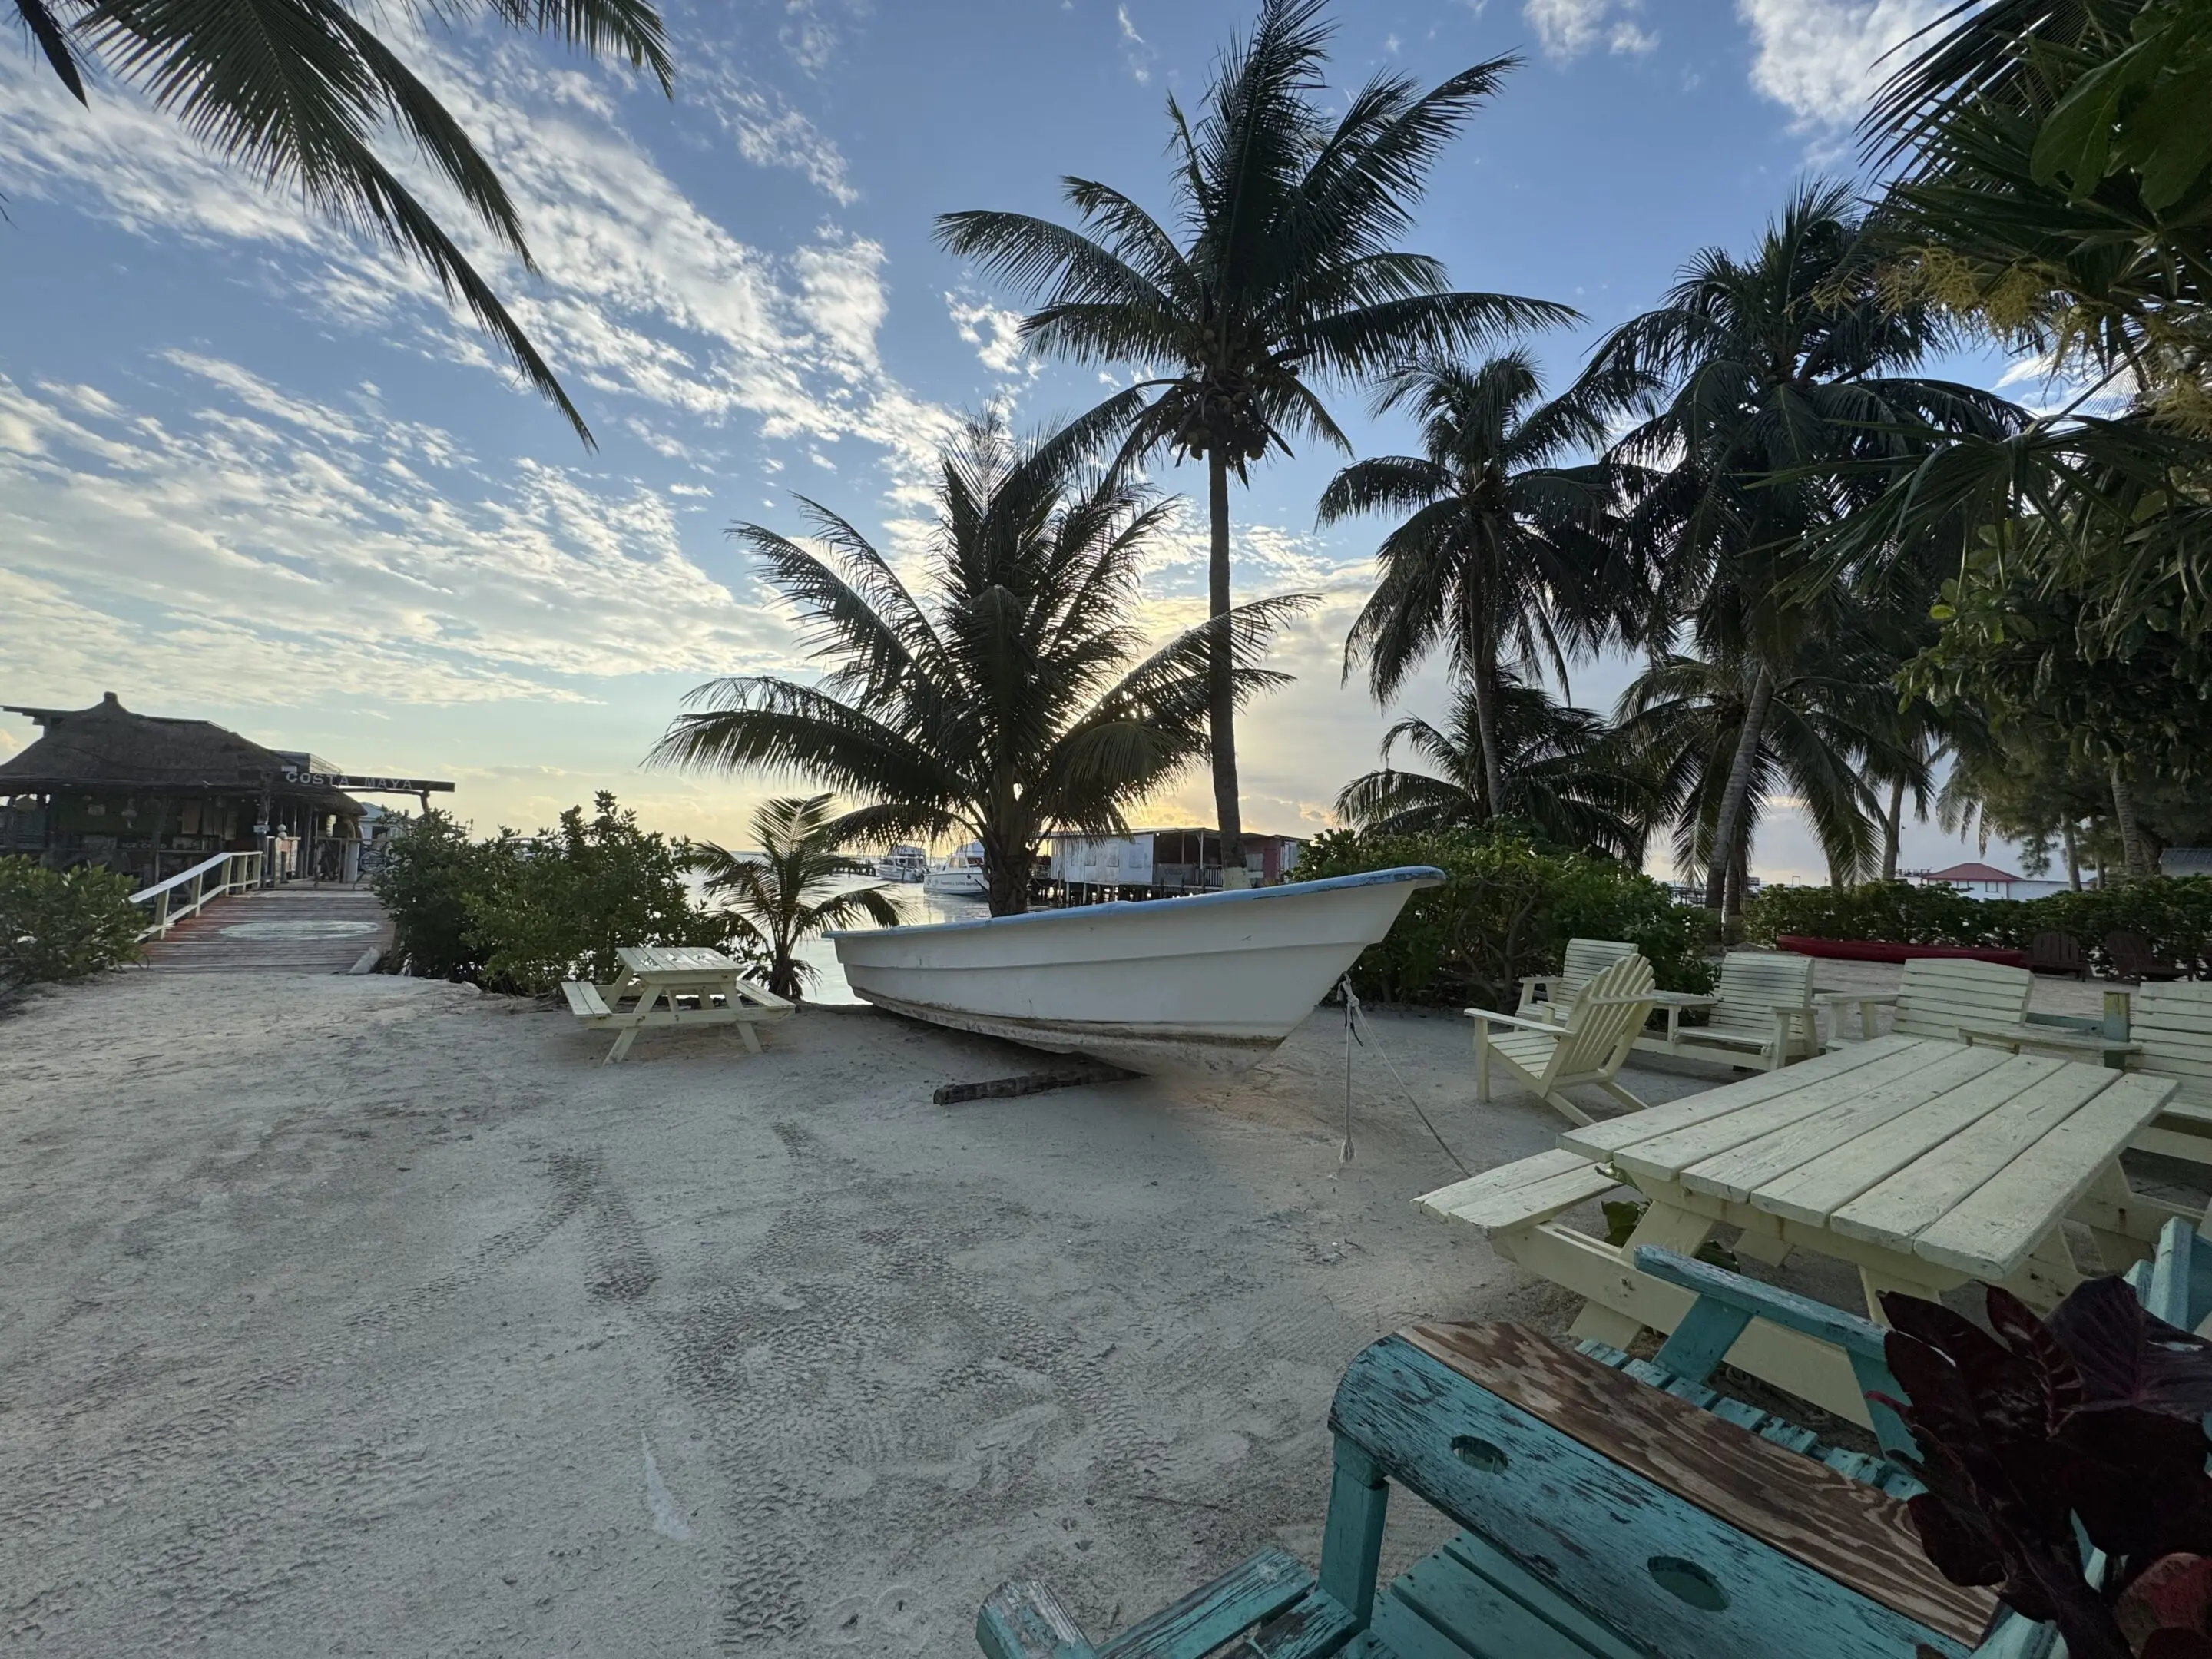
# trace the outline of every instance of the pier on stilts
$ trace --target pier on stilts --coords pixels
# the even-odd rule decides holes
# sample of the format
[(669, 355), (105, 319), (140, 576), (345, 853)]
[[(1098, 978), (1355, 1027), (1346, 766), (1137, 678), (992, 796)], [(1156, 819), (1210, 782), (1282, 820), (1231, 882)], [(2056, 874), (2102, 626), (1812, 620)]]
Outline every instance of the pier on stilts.
[(174, 924), (164, 937), (143, 944), (144, 968), (155, 972), (344, 974), (356, 969), (369, 954), (387, 952), (392, 944), (392, 925), (377, 897), (364, 884), (295, 882), (278, 886), (249, 889), (211, 902), (202, 910)]

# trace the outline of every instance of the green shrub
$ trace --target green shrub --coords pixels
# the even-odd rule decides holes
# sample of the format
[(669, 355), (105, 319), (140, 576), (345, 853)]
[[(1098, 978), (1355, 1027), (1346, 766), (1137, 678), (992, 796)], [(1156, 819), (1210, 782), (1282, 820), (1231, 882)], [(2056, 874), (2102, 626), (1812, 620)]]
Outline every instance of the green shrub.
[(469, 902), (489, 892), (496, 854), (492, 845), (471, 842), (465, 827), (443, 811), (431, 809), (391, 840), (372, 884), (394, 925), (392, 960), (425, 978), (474, 979), (481, 965), (481, 956), (471, 932)]
[(1661, 988), (1697, 992), (1711, 990), (1713, 971), (1703, 955), (1708, 923), (1704, 911), (1674, 905), (1665, 886), (1616, 861), (1599, 856), (1545, 849), (1514, 829), (1493, 829), (1391, 838), (1334, 830), (1317, 836), (1301, 859), (1298, 877), (1311, 878), (1402, 866), (1432, 865), (1447, 872), (1445, 885), (1413, 895), (1385, 939), (1364, 952), (1352, 969), (1354, 988), (1364, 995), (1390, 1001), (1469, 1005), (1508, 1010), (1516, 1004), (1521, 976), (1559, 970), (1568, 939), (1588, 937), (1632, 940), (1651, 962)]
[(588, 820), (580, 806), (564, 811), (556, 828), (529, 839), (506, 830), (489, 842), (471, 842), (465, 828), (443, 813), (429, 811), (395, 840), (374, 884), (395, 925), (395, 957), (409, 961), (416, 974), (474, 981), (490, 989), (526, 994), (545, 994), (569, 976), (611, 981), (621, 970), (616, 951), (625, 945), (719, 945), (727, 925), (696, 907), (683, 876), (685, 843), (640, 830), (634, 812), (619, 810), (612, 794), (601, 792)]
[(2066, 932), (2091, 951), (2095, 966), (2109, 968), (2101, 946), (2106, 933), (2126, 930), (2143, 933), (2156, 953), (2203, 975), (2212, 975), (2212, 877), (2133, 882), (2100, 890), (2066, 891), (2029, 901), (1973, 901), (1948, 888), (1929, 888), (1899, 881), (1839, 890), (1825, 887), (1769, 887), (1746, 907), (1747, 935), (1767, 943), (1785, 933), (1843, 940), (1884, 940), (1906, 944), (2024, 948), (2036, 933)]
[(148, 924), (148, 914), (128, 901), (136, 884), (126, 877), (92, 865), (54, 872), (27, 857), (0, 857), (0, 983), (79, 980), (137, 958), (137, 934)]
[(600, 792), (589, 820), (580, 807), (568, 808), (556, 828), (529, 842), (506, 834), (488, 847), (489, 884), (468, 897), (468, 938), (482, 953), (477, 979), (489, 988), (527, 994), (544, 994), (569, 976), (611, 981), (622, 971), (616, 951), (625, 945), (709, 945), (720, 943), (727, 924), (696, 908), (684, 878), (685, 843), (640, 830), (634, 812), (619, 811), (611, 793)]

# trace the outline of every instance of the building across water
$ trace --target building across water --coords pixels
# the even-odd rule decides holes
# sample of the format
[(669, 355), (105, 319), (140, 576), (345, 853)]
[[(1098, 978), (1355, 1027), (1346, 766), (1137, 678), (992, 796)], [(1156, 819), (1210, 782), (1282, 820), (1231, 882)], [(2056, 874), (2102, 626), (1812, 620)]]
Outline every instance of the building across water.
[[(1048, 883), (1048, 896), (1064, 902), (1162, 896), (1217, 890), (1223, 885), (1220, 836), (1212, 829), (1164, 829), (1115, 836), (1059, 834), (1048, 838), (1048, 868), (1040, 872)], [(1304, 843), (1300, 838), (1247, 832), (1243, 836), (1244, 862), (1253, 884), (1280, 881), (1295, 870)]]
[(264, 851), (269, 880), (305, 877), (349, 881), (358, 873), (366, 807), (355, 793), (428, 794), (453, 789), (451, 781), (351, 775), (308, 752), (273, 750), (206, 720), (151, 716), (129, 711), (112, 691), (90, 708), (75, 710), (5, 706), (40, 726), (41, 736), (0, 765), (0, 854), (30, 854), (57, 868), (90, 863), (117, 870), (149, 886), (223, 852)]

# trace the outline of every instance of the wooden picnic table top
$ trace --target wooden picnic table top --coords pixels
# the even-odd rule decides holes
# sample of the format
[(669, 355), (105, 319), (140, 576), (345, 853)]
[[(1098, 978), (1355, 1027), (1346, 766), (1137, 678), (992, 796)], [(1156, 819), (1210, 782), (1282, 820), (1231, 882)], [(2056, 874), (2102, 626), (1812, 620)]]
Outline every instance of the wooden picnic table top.
[(1656, 1198), (1665, 1189), (1734, 1202), (1990, 1281), (2009, 1279), (2065, 1218), (2173, 1091), (2172, 1080), (2065, 1059), (1893, 1035), (1849, 1045), (1798, 1064), (1666, 1105), (1573, 1129), (1561, 1136), (1560, 1146), (1610, 1164)]
[(707, 947), (669, 946), (632, 946), (617, 948), (617, 956), (632, 974), (643, 980), (678, 977), (731, 977), (742, 972), (743, 963), (722, 951)]

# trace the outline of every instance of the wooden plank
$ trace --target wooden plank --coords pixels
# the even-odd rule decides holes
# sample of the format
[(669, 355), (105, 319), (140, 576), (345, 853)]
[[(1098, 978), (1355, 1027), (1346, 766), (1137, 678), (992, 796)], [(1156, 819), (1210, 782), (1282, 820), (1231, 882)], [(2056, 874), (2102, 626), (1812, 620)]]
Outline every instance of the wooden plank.
[(1834, 1211), (1826, 1225), (1838, 1235), (1910, 1255), (1915, 1234), (1952, 1209), (2095, 1095), (2114, 1075), (2096, 1068), (2060, 1062), (2057, 1069), (1948, 1139), (1930, 1148)]
[[(1684, 1656), (1903, 1653), (1926, 1631), (1971, 1645), (1996, 1605), (1990, 1592), (1951, 1585), (1927, 1560), (1902, 1504), (1809, 1458), (1796, 1455), (1516, 1326), (1424, 1325), (1400, 1334), (1403, 1344), (1379, 1343), (1362, 1355), (1339, 1394), (1334, 1414), (1345, 1430), (1384, 1448), (1382, 1462), (1409, 1485), (1434, 1486), (1448, 1513), (1520, 1561), (1538, 1554), (1572, 1601), (1607, 1612), (1607, 1622)], [(1653, 1583), (1647, 1564), (1669, 1556), (1696, 1563), (1729, 1596), (1725, 1610), (1697, 1611)], [(1487, 1469), (1451, 1450), (1466, 1438), (1488, 1441), (1506, 1453), (1505, 1468)]]
[(1881, 1057), (1869, 1066), (1806, 1080), (1803, 1066), (1766, 1075), (1783, 1086), (1741, 1109), (1620, 1149), (1612, 1161), (1625, 1172), (1650, 1180), (1673, 1181), (1680, 1171), (1802, 1120), (1833, 1109), (1887, 1082), (1914, 1074), (1955, 1045), (1938, 1044), (1935, 1048), (1907, 1048)]
[(1886, 1036), (1823, 1055), (1783, 1072), (1753, 1078), (1626, 1117), (1570, 1130), (1559, 1137), (1560, 1146), (1606, 1160), (1625, 1147), (1705, 1121), (1767, 1099), (1885, 1060), (1911, 1048), (1913, 1040)]
[(1681, 1169), (1676, 1177), (1684, 1186), (1739, 1202), (1749, 1202), (1759, 1189), (1818, 1157), (1881, 1129), (1882, 1125), (2008, 1063), (2002, 1053), (1959, 1047), (1905, 1074), (1838, 1094), (1848, 1083), (1832, 1087), (1818, 1109), (1803, 1113), (1768, 1132)]
[[(1666, 1334), (1676, 1328), (1695, 1300), (1690, 1293), (1636, 1271), (1619, 1250), (1565, 1227), (1553, 1224), (1498, 1237), (1496, 1246), (1519, 1265), (1593, 1302), (1571, 1333), (1578, 1340), (1589, 1336), (1619, 1348), (1645, 1328)], [(1728, 1363), (1863, 1427), (1872, 1427), (1872, 1419), (1844, 1354), (1830, 1346), (1755, 1319), (1729, 1352)], [(1626, 1330), (1620, 1343), (1602, 1331), (1584, 1328), (1584, 1318), (1597, 1311), (1610, 1312)]]
[(1099, 1659), (1193, 1659), (1213, 1650), (1238, 1633), (1283, 1611), (1304, 1596), (1314, 1583), (1313, 1575), (1285, 1551), (1272, 1547), (1261, 1551), (1218, 1578), (1109, 1639), (1099, 1650)]
[(975, 1634), (987, 1659), (1091, 1659), (1095, 1653), (1073, 1617), (1048, 1586), (1038, 1581), (1016, 1581), (1002, 1585), (988, 1598), (977, 1616)]
[(2151, 1121), (2172, 1085), (2162, 1079), (2106, 1072), (2111, 1085), (2053, 1128), (1960, 1203), (1914, 1237), (1914, 1255), (1988, 1280), (2010, 1277), (2115, 1159), (2131, 1135)]
[(1826, 1227), (1836, 1212), (1925, 1154), (1941, 1146), (2058, 1070), (2057, 1060), (2032, 1060), (2027, 1067), (1999, 1066), (1882, 1125), (1879, 1135), (1862, 1135), (1761, 1186), (1749, 1200), (1754, 1208), (1810, 1225)]
[[(1381, 1612), (1397, 1603), (1416, 1617), (1412, 1622), (1378, 1617), (1377, 1634), (1409, 1656), (1427, 1651), (1499, 1656), (1510, 1659), (1590, 1659), (1594, 1647), (1543, 1619), (1507, 1589), (1472, 1566), (1465, 1557), (1448, 1547), (1419, 1561), (1392, 1583)], [(1540, 1588), (1540, 1581), (1503, 1558), (1498, 1559), (1513, 1588)], [(1625, 1657), (1632, 1651), (1613, 1637), (1609, 1647)]]
[(1566, 1165), (1540, 1174), (1532, 1170), (1524, 1182), (1488, 1183), (1488, 1176), (1480, 1176), (1416, 1199), (1417, 1205), (1449, 1219), (1462, 1222), (1485, 1232), (1528, 1225), (1548, 1220), (1578, 1204), (1620, 1188), (1622, 1184), (1613, 1173), (1578, 1154), (1554, 1151), (1505, 1168), (1511, 1170), (1565, 1158)]

